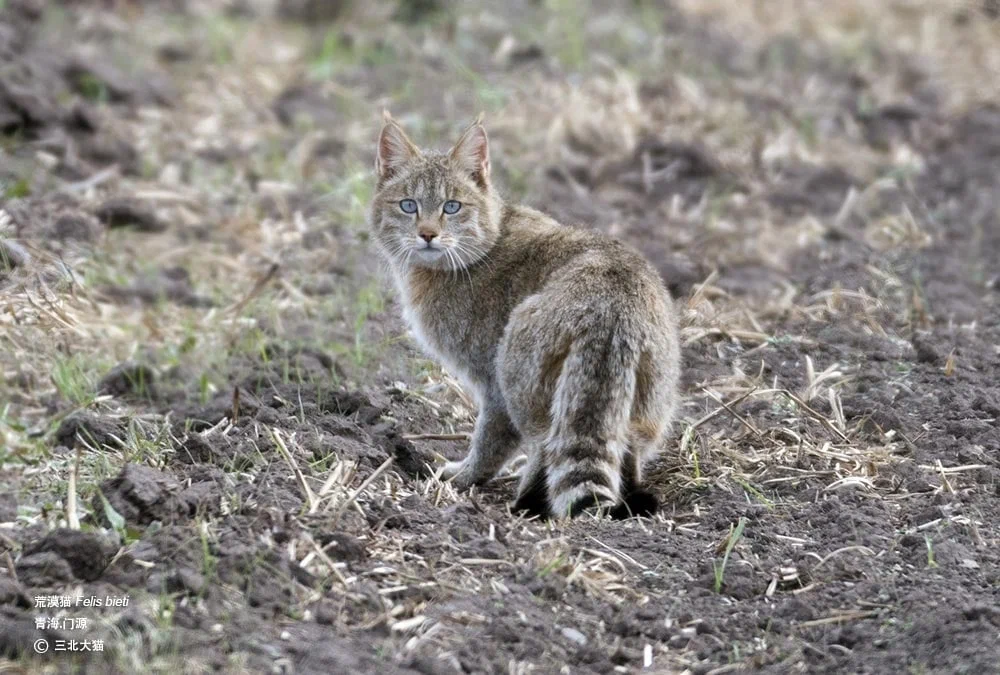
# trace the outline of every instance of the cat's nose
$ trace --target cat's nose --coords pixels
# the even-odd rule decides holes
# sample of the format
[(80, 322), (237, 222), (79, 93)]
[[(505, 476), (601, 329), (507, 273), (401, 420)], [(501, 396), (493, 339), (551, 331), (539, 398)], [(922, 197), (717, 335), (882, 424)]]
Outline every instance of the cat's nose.
[(419, 228), (418, 231), (418, 236), (424, 240), (425, 242), (429, 243), (438, 236), (438, 231), (428, 228)]

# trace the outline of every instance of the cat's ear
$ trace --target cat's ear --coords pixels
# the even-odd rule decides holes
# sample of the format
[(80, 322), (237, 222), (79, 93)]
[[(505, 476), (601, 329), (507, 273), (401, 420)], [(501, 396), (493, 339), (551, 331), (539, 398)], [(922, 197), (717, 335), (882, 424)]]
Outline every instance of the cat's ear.
[(481, 113), (475, 121), (465, 132), (449, 153), (449, 157), (455, 166), (466, 173), (483, 189), (489, 186), (490, 162), (488, 137), (482, 122), (483, 115)]
[(378, 140), (375, 167), (379, 182), (384, 182), (397, 173), (401, 167), (419, 155), (420, 152), (416, 145), (412, 143), (400, 126), (391, 116), (388, 111), (383, 111), (384, 123)]

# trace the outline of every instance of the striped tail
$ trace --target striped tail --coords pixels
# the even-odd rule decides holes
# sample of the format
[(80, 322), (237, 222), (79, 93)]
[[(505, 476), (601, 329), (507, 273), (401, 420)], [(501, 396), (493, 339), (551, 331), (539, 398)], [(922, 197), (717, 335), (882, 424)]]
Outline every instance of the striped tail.
[(542, 448), (549, 509), (554, 517), (574, 516), (592, 507), (612, 509), (621, 502), (622, 482), (622, 464), (628, 454), (629, 419), (636, 387), (636, 375), (640, 355), (634, 334), (630, 337), (628, 320), (608, 321), (606, 316), (603, 321), (592, 321), (573, 343), (559, 375), (551, 407), (551, 426)]

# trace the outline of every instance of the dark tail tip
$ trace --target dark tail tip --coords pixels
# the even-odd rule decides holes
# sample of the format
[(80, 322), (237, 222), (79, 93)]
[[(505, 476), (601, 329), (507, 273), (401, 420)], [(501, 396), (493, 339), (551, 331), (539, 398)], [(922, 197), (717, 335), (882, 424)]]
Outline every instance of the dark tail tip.
[(576, 501), (571, 508), (569, 514), (570, 518), (575, 518), (586, 511), (591, 510), (609, 512), (610, 503), (607, 499), (602, 499), (597, 495), (592, 494), (581, 498)]
[(513, 507), (515, 513), (519, 512), (528, 517), (538, 516), (544, 518), (549, 517), (551, 509), (545, 478), (545, 472), (541, 470), (518, 497)]
[(659, 508), (659, 503), (656, 497), (651, 493), (642, 489), (636, 489), (627, 494), (622, 502), (613, 509), (610, 514), (613, 519), (627, 519), (633, 517), (645, 517), (652, 516)]

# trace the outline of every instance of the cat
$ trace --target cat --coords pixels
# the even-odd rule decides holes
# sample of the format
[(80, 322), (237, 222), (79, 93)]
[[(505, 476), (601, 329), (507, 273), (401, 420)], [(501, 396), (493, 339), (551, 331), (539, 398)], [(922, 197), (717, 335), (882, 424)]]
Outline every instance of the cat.
[(466, 459), (446, 464), (441, 473), (460, 491), (489, 481), (520, 450), (528, 455), (513, 508), (533, 516), (572, 517), (584, 511), (608, 512), (614, 517), (651, 514), (658, 508), (657, 499), (642, 487), (642, 465), (658, 451), (677, 408), (680, 354), (676, 319), (670, 295), (655, 268), (636, 251), (609, 236), (562, 225), (534, 208), (505, 202), (492, 184), (489, 140), (480, 115), (448, 153), (419, 149), (386, 111), (376, 150), (376, 188), (369, 215), (373, 238), (398, 289), (405, 318), (419, 342), (471, 391), (480, 409)]

